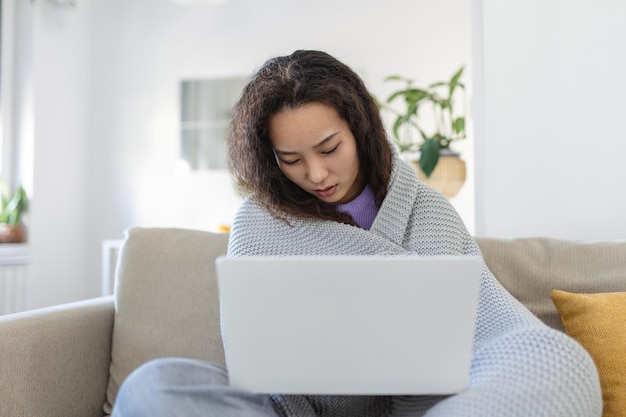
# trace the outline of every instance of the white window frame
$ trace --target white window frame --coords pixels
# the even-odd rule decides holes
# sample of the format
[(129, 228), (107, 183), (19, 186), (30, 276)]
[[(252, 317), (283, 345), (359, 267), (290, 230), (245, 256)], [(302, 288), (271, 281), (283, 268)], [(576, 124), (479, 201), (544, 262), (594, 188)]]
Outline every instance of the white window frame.
[(12, 138), (14, 137), (13, 120), (13, 111), (15, 54), (15, 4), (14, 0), (1, 0), (1, 32), (0, 37), (1, 41), (0, 76), (0, 150), (1, 154), (0, 163), (0, 175), (8, 184), (12, 184), (13, 178), (13, 154), (14, 144)]
[(0, 5), (2, 9), (1, 17), (0, 100), (0, 175), (9, 187), (13, 189), (20, 185), (24, 186), (28, 194), (32, 197), (32, 191), (34, 127), (34, 108), (32, 88), (32, 60), (33, 10), (34, 6), (31, 1), (15, 0), (0, 0)]

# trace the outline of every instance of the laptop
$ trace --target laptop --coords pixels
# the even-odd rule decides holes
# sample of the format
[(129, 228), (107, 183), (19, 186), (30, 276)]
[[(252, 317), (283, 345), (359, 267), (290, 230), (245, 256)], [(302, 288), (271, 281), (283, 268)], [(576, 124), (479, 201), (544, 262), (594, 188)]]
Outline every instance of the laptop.
[(216, 261), (223, 336), (230, 386), (258, 393), (325, 395), (405, 395), (452, 394), (467, 389), (481, 272), (481, 261), (475, 257), (444, 256), (440, 257), (220, 257)]

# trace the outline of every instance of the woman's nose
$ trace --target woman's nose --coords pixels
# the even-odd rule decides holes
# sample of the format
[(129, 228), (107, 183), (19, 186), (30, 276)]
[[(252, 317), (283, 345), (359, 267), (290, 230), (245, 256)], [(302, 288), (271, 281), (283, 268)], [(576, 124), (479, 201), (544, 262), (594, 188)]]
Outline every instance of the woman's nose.
[(328, 170), (323, 162), (318, 160), (308, 162), (308, 179), (312, 182), (316, 184), (322, 183), (328, 174)]

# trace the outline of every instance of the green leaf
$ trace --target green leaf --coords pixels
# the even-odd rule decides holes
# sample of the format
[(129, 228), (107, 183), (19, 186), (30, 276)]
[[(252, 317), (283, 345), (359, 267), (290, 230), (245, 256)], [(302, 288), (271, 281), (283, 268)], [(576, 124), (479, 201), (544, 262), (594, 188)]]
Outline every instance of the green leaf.
[(394, 100), (398, 97), (402, 96), (407, 104), (416, 103), (421, 101), (429, 96), (429, 94), (426, 90), (414, 88), (409, 88), (407, 89), (399, 90), (393, 93), (387, 98), (387, 102), (389, 103)]
[(398, 116), (395, 121), (393, 125), (392, 131), (394, 136), (398, 141), (398, 142), (402, 142), (401, 141), (399, 134), (399, 130), (406, 121), (406, 117), (404, 116)]
[(20, 202), (21, 196), (19, 193), (15, 193), (11, 199), (8, 202), (4, 208), (5, 211), (9, 213), (14, 211), (20, 207)]
[(438, 162), (439, 156), (439, 144), (437, 140), (433, 138), (426, 140), (421, 149), (421, 153), (419, 161), (419, 165), (421, 169), (427, 177), (430, 177), (436, 166)]
[(455, 119), (453, 123), (453, 128), (456, 134), (459, 134), (465, 130), (465, 118), (463, 117), (459, 117)]
[(461, 66), (460, 68), (453, 76), (450, 83), (455, 85), (459, 82), (458, 81), (462, 75), (462, 74), (464, 70), (464, 66)]
[(451, 98), (454, 92), (454, 91), (459, 83), (459, 80), (463, 72), (465, 66), (461, 66), (461, 67), (453, 76), (450, 81), (449, 86), (450, 84), (449, 93), (449, 97)]
[(28, 197), (23, 187), (21, 186), (12, 194), (11, 194), (7, 185), (0, 178), (0, 188), (2, 195), (2, 209), (0, 213), (0, 223), (5, 223), (11, 225), (17, 225), (21, 220), (21, 216), (28, 208)]
[(388, 76), (383, 80), (388, 81), (403, 81), (409, 83), (413, 82), (409, 79), (399, 75), (391, 75), (389, 76)]
[(390, 95), (387, 99), (386, 102), (389, 103), (394, 100), (399, 96), (404, 96), (407, 94), (407, 90), (398, 90)]

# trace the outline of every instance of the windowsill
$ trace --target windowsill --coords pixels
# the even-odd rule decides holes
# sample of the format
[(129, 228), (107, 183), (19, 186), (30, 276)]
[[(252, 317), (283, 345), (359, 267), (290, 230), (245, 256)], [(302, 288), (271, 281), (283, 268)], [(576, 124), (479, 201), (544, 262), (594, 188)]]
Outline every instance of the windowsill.
[(0, 244), (0, 265), (5, 265), (28, 264), (30, 261), (30, 249), (28, 243), (8, 244)]

